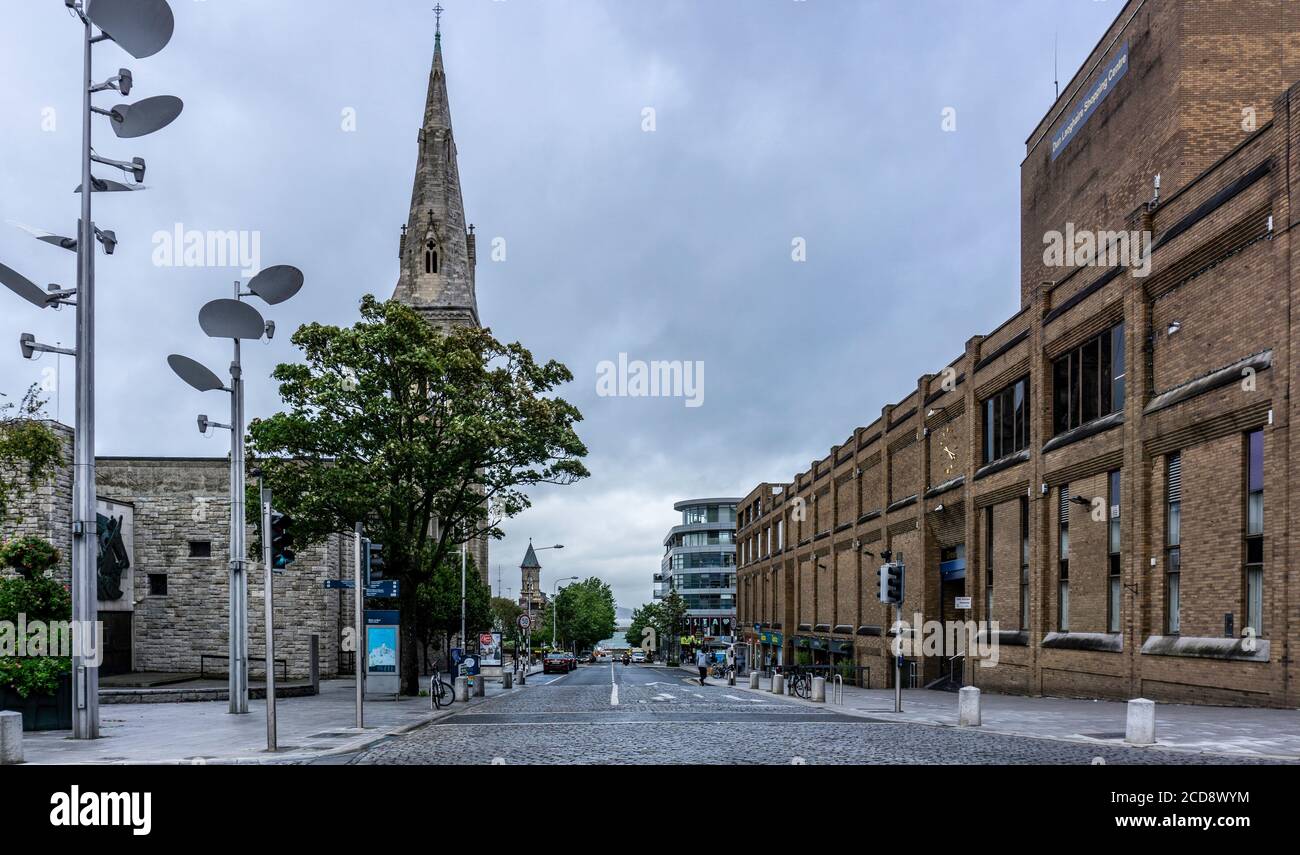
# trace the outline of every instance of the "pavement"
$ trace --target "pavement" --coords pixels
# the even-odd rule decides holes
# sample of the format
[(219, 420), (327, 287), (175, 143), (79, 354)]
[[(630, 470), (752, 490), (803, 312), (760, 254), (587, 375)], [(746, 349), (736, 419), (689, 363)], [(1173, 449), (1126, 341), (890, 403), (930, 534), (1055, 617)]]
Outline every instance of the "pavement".
[[(1123, 741), (1128, 708), (1124, 702), (1095, 700), (1015, 696), (981, 692), (981, 728), (985, 732), (1099, 745), (1120, 745), (1132, 750), (1167, 750), (1224, 756), (1300, 761), (1300, 711), (1251, 708), (1234, 708), (1156, 703), (1156, 746), (1131, 746)], [(834, 703), (829, 685), (825, 704), (791, 697), (796, 704), (817, 708), (828, 708), (847, 715), (927, 725), (957, 727), (957, 693), (920, 689), (902, 691), (902, 713), (894, 713), (893, 689), (861, 689), (850, 686), (843, 688), (842, 703)], [(737, 678), (737, 688), (749, 695), (770, 694), (770, 680), (761, 678), (759, 691), (750, 690), (748, 677)]]
[[(355, 728), (355, 683), (351, 678), (322, 681), (320, 695), (276, 700), (277, 753), (267, 753), (265, 701), (250, 701), (248, 715), (229, 715), (227, 702), (151, 703), (101, 705), (101, 739), (72, 740), (68, 731), (25, 732), (24, 755), (27, 764), (244, 764), (299, 763), (355, 752), (429, 723), (467, 706), (472, 708), (505, 691), (495, 680), (487, 680), (484, 698), (471, 697), (468, 704), (457, 702), (441, 710), (433, 710), (430, 697), (388, 699), (367, 696), (364, 707), (364, 729)], [(541, 670), (538, 664), (530, 674), (530, 683)]]
[[(1269, 757), (1129, 747), (1117, 742), (1065, 739), (1000, 732), (996, 729), (931, 726), (920, 720), (898, 720), (870, 695), (854, 706), (815, 704), (709, 680), (704, 687), (677, 668), (602, 663), (583, 666), (571, 673), (530, 679), (526, 690), (500, 694), (475, 707), (454, 709), (447, 716), (355, 752), (333, 756), (326, 762), (354, 764), (492, 764), (496, 765), (571, 764), (639, 765), (644, 764), (1056, 764), (1060, 765), (1195, 764), (1253, 765), (1279, 762)], [(956, 695), (935, 693), (935, 704), (956, 704)]]

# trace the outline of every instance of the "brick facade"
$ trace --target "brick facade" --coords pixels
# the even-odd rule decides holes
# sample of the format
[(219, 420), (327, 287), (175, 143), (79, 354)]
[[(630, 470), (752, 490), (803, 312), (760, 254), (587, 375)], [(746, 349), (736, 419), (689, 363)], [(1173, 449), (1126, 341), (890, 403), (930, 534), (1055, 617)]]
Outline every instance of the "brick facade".
[[(888, 632), (895, 615), (879, 603), (876, 571), (883, 548), (903, 554), (907, 565), (904, 618), (996, 620), (999, 660), (995, 667), (966, 666), (966, 682), (1005, 692), (1290, 707), (1300, 706), (1295, 659), (1297, 546), (1290, 515), (1295, 347), (1290, 203), (1300, 175), (1300, 69), (1300, 6), (1278, 0), (1131, 0), (1028, 140), (1022, 172), (1022, 310), (996, 330), (969, 340), (961, 357), (938, 371), (787, 484), (759, 483), (739, 505), (754, 510), (738, 539), (783, 520), (788, 534), (784, 550), (739, 566), (738, 621), (756, 644), (780, 631), (782, 661), (793, 662), (797, 649), (826, 662), (828, 650), (869, 669), (871, 686), (892, 685)], [(1044, 236), (1069, 224), (1077, 229), (1146, 231), (1153, 241), (1148, 276), (1136, 265), (1048, 266)], [(1249, 434), (1263, 431), (1262, 621), (1251, 627), (1247, 561)], [(986, 460), (986, 403), (1021, 378), (1028, 378), (1022, 441)], [(1102, 70), (1127, 48), (1129, 69), (1053, 159), (1052, 140)], [(1182, 463), (1177, 632), (1170, 632), (1169, 463), (1175, 454)], [(793, 518), (827, 485), (837, 514), (833, 531), (816, 533)], [(1100, 342), (1123, 342), (1123, 403), (1097, 377), (1116, 377)], [(944, 676), (950, 650), (915, 662), (921, 684)], [(944, 583), (939, 564), (964, 548), (965, 578)], [(1078, 380), (1058, 381), (1056, 363), (1077, 352)], [(1056, 417), (1072, 405), (1084, 415), (1062, 427)], [(1118, 520), (1118, 560), (1111, 562), (1111, 520)], [(1061, 551), (1063, 489), (1069, 548)], [(971, 597), (970, 611), (957, 611), (956, 596)], [(1076, 385), (1097, 395), (1059, 396)], [(1062, 610), (1062, 575), (1068, 583), (1068, 609)], [(1112, 473), (1119, 473), (1119, 496), (1111, 497)]]

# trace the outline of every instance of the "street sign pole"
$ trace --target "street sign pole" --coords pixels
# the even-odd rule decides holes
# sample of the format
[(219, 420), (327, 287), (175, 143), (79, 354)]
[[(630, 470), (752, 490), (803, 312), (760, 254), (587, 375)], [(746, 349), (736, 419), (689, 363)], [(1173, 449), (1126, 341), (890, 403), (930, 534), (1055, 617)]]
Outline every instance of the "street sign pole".
[(355, 610), (354, 625), (357, 629), (356, 651), (354, 657), (356, 691), (355, 706), (356, 729), (364, 728), (363, 703), (364, 692), (363, 683), (363, 665), (362, 660), (366, 644), (363, 604), (364, 592), (361, 570), (361, 558), (362, 522), (355, 522), (354, 552), (354, 604)]
[(277, 751), (276, 699), (273, 612), (273, 577), (271, 531), (272, 498), (270, 489), (265, 486), (259, 473), (259, 482), (261, 503), (262, 547), (264, 570), (265, 644), (266, 648), (266, 700), (267, 750), (272, 753)]

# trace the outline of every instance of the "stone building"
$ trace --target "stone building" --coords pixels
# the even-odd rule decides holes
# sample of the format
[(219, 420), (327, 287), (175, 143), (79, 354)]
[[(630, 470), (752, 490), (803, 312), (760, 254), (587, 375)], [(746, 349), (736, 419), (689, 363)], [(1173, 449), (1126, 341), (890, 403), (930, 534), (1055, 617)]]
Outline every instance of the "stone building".
[(738, 529), (739, 624), (769, 660), (845, 664), (875, 687), (892, 685), (891, 631), (898, 614), (878, 601), (877, 571), (886, 550), (906, 563), (904, 619), (981, 622), (980, 642), (998, 641), (997, 665), (979, 668), (952, 640), (908, 661), (903, 678), (915, 686), (955, 680), (1005, 692), (1297, 707), (1297, 543), (1292, 515), (1296, 285), (1291, 210), (1300, 174), (1300, 5), (1271, 1), (1130, 0), (1029, 138), (1022, 164), (1021, 310), (993, 331), (970, 338), (960, 354), (787, 483), (761, 483), (740, 501)]
[[(225, 673), (228, 637), (229, 458), (99, 457), (96, 464), (100, 513), (121, 520), (130, 564), (121, 597), (99, 601), (107, 651), (102, 674), (133, 671)], [(479, 323), (474, 287), (474, 238), (465, 227), (440, 40), (437, 32), (408, 221), (400, 243), (401, 270), (394, 297), (411, 305), (437, 327)], [(325, 589), (326, 580), (354, 578), (354, 547), (351, 534), (331, 536), (324, 544), (300, 549), (286, 572), (275, 577), (276, 653), (292, 679), (308, 675), (311, 636), (318, 636), (322, 675), (352, 671), (351, 637), (354, 621), (352, 591)], [(66, 582), (70, 576), (71, 512), (71, 431), (66, 426), (50, 423), (66, 439), (67, 461), (49, 482), (25, 492), (0, 530), (1, 537), (35, 533), (52, 541), (63, 556), (57, 575)], [(264, 648), (263, 575), (255, 566), (248, 574), (250, 654), (256, 658)], [(487, 542), (473, 543), (474, 560), (486, 584), (488, 569)], [(249, 672), (256, 680), (264, 674), (265, 663), (252, 661)]]

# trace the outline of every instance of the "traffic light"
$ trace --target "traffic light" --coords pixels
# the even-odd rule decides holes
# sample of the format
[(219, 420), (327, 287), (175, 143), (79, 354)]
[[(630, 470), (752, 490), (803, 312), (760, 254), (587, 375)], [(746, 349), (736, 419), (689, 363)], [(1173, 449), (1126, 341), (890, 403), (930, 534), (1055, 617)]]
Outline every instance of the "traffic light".
[(291, 529), (293, 519), (286, 514), (271, 510), (271, 562), (274, 569), (285, 569), (295, 558), (295, 553), (290, 547), (294, 544)]
[(901, 563), (890, 562), (883, 565), (879, 568), (880, 589), (879, 596), (881, 602), (885, 604), (899, 605), (903, 603), (905, 575), (905, 566)]
[(367, 585), (385, 581), (383, 551), (383, 545), (365, 539), (363, 543), (363, 568)]

